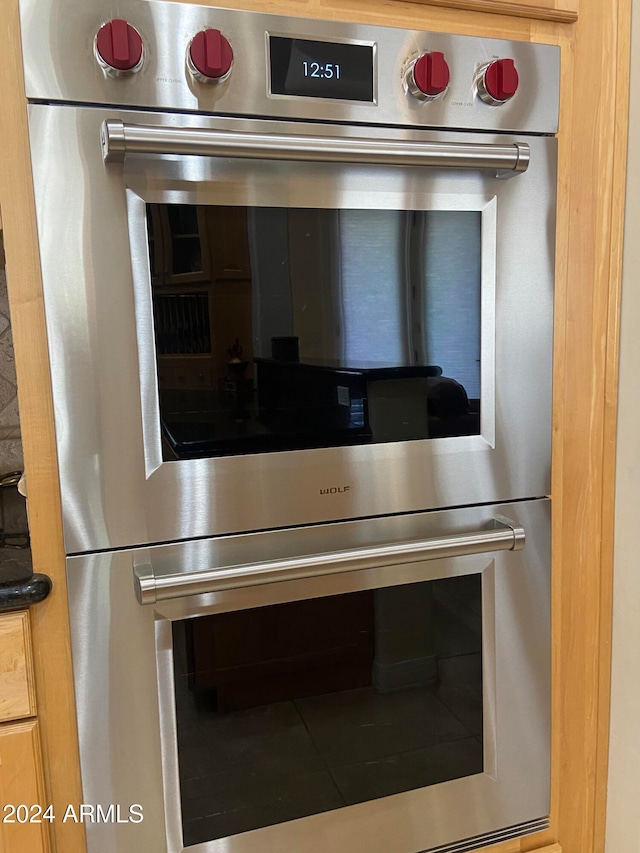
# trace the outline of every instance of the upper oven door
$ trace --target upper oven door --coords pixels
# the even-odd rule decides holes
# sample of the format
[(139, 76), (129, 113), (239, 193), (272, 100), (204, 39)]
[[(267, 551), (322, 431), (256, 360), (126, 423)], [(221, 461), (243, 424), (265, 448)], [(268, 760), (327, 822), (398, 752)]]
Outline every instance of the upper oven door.
[[(30, 122), (67, 551), (76, 552), (342, 519), (541, 496), (549, 493), (556, 140), (531, 136), (527, 171), (497, 177), (496, 168), (517, 156), (517, 140), (510, 137), (148, 114), (103, 109), (32, 105)], [(110, 157), (121, 162), (104, 162), (100, 141), (103, 121), (110, 120)]]

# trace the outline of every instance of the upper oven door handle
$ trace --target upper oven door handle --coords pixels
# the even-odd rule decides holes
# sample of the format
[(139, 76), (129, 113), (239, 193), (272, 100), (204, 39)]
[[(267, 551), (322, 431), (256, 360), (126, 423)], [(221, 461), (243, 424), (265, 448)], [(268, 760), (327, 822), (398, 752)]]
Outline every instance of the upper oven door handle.
[(498, 517), (494, 519), (494, 528), (490, 529), (441, 537), (378, 545), (242, 565), (224, 565), (203, 570), (155, 577), (152, 565), (146, 564), (134, 567), (134, 584), (139, 604), (152, 604), (159, 601), (287, 580), (292, 580), (358, 570), (506, 550), (521, 551), (525, 544), (525, 530), (505, 517)]
[(185, 127), (169, 127), (126, 124), (118, 120), (106, 120), (101, 126), (101, 142), (104, 161), (108, 163), (123, 162), (126, 154), (185, 155), (278, 160), (441, 167), (463, 169), (490, 169), (496, 171), (498, 177), (507, 177), (525, 172), (529, 164), (530, 152), (528, 144), (519, 142), (507, 144), (399, 141), (380, 139), (327, 137), (298, 135), (233, 132)]

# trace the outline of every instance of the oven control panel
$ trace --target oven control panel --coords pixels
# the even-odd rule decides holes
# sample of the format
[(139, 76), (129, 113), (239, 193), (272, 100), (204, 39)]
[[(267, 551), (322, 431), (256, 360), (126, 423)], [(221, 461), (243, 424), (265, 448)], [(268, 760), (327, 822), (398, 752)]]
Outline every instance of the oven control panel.
[[(560, 51), (556, 46), (270, 15), (261, 13), (146, 0), (123, 0), (117, 4), (118, 17), (108, 15), (112, 5), (104, 0), (86, 0), (80, 7), (75, 0), (20, 0), (27, 95), (30, 99), (211, 114), (461, 129), (552, 134), (558, 130)], [(60, 24), (59, 31), (41, 25), (42, 20), (53, 20), (43, 7), (49, 6)]]

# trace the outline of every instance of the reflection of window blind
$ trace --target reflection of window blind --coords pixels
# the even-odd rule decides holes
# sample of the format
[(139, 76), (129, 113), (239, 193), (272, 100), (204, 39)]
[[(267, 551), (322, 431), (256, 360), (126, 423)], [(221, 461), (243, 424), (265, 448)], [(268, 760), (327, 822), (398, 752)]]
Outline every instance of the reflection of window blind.
[(339, 231), (340, 249), (339, 256), (342, 296), (343, 332), (343, 359), (348, 365), (374, 361), (387, 364), (407, 363), (409, 352), (406, 319), (405, 274), (406, 245), (405, 232), (406, 216), (405, 212), (344, 210), (339, 212)]
[(423, 326), (422, 354), (426, 363), (441, 365), (444, 375), (454, 378), (464, 386), (470, 398), (480, 398), (481, 253), (481, 213), (476, 211), (431, 211), (423, 214), (422, 243), (420, 254), (423, 258), (421, 289), (423, 302)]
[(208, 297), (206, 293), (165, 294), (159, 295), (155, 292), (153, 304), (157, 354), (191, 354), (210, 353), (211, 349)]

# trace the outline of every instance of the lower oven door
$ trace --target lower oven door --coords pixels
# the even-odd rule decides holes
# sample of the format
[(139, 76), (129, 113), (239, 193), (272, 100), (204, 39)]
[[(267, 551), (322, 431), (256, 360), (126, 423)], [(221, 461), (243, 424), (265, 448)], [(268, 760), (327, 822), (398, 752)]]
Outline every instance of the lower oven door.
[(550, 502), (541, 500), (325, 525), (68, 558), (68, 576), (86, 830), (90, 853), (176, 853), (185, 849), (197, 853), (318, 853), (406, 853), (468, 850), (544, 828), (548, 821), (550, 782)]

